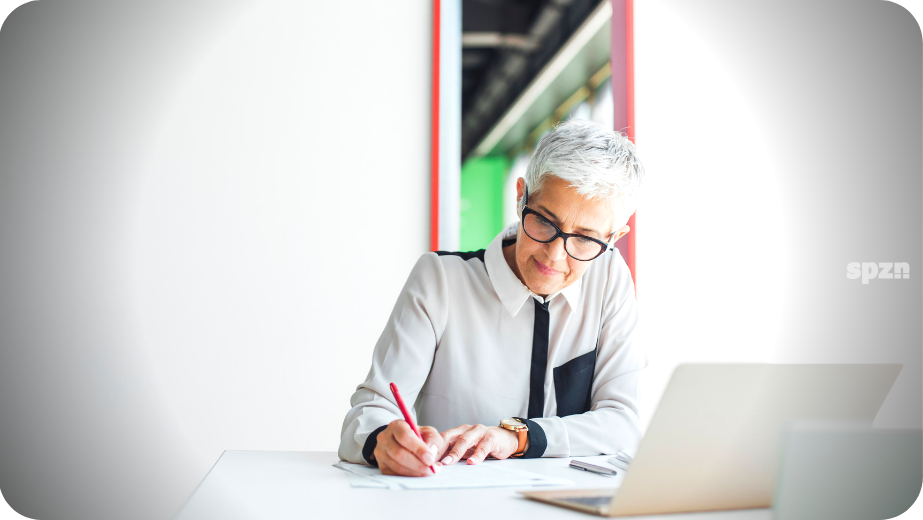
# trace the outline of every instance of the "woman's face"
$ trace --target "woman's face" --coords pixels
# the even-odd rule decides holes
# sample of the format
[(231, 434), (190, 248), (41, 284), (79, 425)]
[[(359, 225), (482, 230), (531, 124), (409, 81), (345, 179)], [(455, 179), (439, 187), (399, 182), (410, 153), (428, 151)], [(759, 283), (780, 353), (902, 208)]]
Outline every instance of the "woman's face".
[[(540, 191), (534, 194), (530, 191), (527, 204), (530, 208), (544, 216), (565, 233), (576, 233), (608, 242), (610, 238), (618, 238), (629, 230), (626, 225), (613, 234), (614, 214), (609, 202), (605, 200), (590, 200), (580, 195), (565, 181), (557, 177), (550, 176), (545, 179)], [(544, 297), (557, 292), (577, 281), (594, 261), (579, 261), (566, 254), (563, 238), (558, 238), (549, 243), (537, 242), (524, 233), (520, 224), (516, 243), (505, 249), (504, 254), (511, 268), (520, 280), (533, 292)], [(524, 179), (520, 178), (517, 183), (517, 201), (522, 198), (525, 187)]]

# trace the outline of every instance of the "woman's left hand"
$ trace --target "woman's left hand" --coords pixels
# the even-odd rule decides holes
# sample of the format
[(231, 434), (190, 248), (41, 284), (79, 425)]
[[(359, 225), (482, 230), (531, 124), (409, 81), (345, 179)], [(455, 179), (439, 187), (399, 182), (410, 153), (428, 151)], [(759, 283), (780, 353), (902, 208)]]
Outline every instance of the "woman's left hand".
[(480, 425), (464, 425), (453, 428), (441, 433), (446, 443), (447, 451), (441, 460), (442, 464), (452, 464), (467, 457), (468, 465), (481, 463), (486, 457), (491, 456), (497, 459), (505, 459), (517, 451), (518, 445), (518, 438), (516, 433), (497, 426), (486, 426)]

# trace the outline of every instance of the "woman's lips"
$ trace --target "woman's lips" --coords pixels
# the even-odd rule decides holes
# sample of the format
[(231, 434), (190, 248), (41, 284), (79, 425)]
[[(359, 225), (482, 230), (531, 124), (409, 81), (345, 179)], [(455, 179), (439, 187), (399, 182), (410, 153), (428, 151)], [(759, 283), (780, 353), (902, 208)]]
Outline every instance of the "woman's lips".
[(533, 258), (536, 268), (541, 274), (548, 276), (553, 276), (559, 274), (560, 272), (549, 267), (543, 264), (537, 260)]

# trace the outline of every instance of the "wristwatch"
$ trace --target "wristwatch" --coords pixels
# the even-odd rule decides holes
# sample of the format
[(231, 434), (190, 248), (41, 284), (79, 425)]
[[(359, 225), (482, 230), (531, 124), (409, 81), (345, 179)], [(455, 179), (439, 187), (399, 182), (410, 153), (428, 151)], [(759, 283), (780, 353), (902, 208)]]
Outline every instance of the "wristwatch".
[(516, 452), (510, 456), (512, 457), (521, 457), (525, 454), (525, 449), (528, 438), (528, 426), (522, 421), (516, 418), (509, 418), (501, 420), (499, 427), (512, 431), (517, 434), (518, 440), (518, 446)]

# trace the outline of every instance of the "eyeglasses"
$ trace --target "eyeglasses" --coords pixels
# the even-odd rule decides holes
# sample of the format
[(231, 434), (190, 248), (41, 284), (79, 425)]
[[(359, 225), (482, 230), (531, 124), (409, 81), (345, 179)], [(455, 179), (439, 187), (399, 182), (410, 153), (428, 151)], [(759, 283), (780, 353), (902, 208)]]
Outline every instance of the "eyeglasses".
[[(568, 255), (579, 261), (591, 261), (612, 248), (606, 242), (579, 234), (567, 233), (562, 232), (557, 226), (542, 215), (525, 205), (522, 211), (521, 224), (525, 233), (534, 240), (541, 243), (549, 243), (560, 237), (564, 239), (564, 248)], [(527, 189), (525, 193), (526, 203), (528, 196)]]

